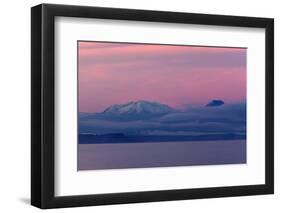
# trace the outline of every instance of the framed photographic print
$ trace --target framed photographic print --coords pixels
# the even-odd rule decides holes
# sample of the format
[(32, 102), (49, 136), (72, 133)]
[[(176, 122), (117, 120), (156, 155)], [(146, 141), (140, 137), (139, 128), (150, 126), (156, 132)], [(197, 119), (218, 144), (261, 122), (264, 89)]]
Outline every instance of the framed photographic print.
[(40, 208), (52, 208), (174, 200), (267, 194), (273, 194), (274, 187), (274, 20), (269, 18), (231, 16), (108, 8), (43, 4), (31, 8), (31, 58), (32, 120), (31, 161), (31, 204)]

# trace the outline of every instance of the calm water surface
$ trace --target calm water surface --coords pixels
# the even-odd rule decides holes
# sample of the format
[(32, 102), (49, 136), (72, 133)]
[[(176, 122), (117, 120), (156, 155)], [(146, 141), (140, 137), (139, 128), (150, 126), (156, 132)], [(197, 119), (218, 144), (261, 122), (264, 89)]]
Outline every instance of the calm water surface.
[(132, 143), (104, 144), (78, 144), (78, 170), (116, 169), (129, 168), (142, 168), (157, 167), (180, 166), (203, 165), (232, 164), (239, 164), (246, 163), (246, 140), (228, 140), (226, 141), (199, 141), (177, 142), (167, 142), (163, 143), (159, 142), (151, 143)]

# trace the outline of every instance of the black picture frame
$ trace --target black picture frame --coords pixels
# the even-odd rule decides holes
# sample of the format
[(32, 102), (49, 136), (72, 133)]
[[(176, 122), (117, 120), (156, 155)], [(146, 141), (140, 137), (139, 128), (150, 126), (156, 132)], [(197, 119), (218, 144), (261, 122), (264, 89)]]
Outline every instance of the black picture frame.
[[(53, 208), (98, 205), (130, 203), (177, 200), (187, 199), (208, 198), (269, 194), (274, 193), (274, 20), (270, 18), (264, 18), (233, 16), (201, 14), (157, 11), (122, 9), (95, 7), (42, 4), (31, 8), (31, 125), (31, 204), (42, 209)], [(265, 63), (266, 103), (265, 171), (265, 184), (257, 185), (231, 186), (207, 188), (169, 190), (137, 192), (70, 196), (64, 196), (56, 197), (54, 193), (55, 186), (54, 153), (55, 148), (54, 143), (55, 101), (54, 97), (55, 93), (55, 83), (54, 28), (54, 21), (57, 16), (124, 20), (154, 22), (191, 24), (264, 28), (266, 33)]]

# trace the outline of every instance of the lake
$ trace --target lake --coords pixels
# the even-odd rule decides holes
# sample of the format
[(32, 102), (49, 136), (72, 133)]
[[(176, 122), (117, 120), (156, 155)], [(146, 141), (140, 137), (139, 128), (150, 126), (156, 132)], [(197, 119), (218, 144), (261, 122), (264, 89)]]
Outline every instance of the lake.
[(124, 143), (84, 144), (78, 144), (78, 170), (89, 170), (112, 169), (137, 168), (163, 167), (178, 166), (212, 165), (227, 164), (241, 164), (246, 163), (246, 140), (221, 140), (217, 141), (198, 141), (162, 142), (128, 143)]

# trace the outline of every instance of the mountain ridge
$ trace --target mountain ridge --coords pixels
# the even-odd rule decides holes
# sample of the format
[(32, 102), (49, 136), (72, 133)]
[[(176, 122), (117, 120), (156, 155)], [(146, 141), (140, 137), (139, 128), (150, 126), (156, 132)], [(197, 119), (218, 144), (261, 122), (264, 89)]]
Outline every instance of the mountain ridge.
[(144, 120), (148, 120), (157, 117), (165, 115), (170, 113), (177, 112), (177, 110), (167, 105), (156, 102), (152, 102), (140, 100), (141, 101), (133, 101), (123, 104), (115, 104), (108, 107), (103, 111), (98, 113), (79, 113), (80, 120), (81, 119), (93, 119), (104, 120), (121, 121)]
[(140, 113), (161, 114), (163, 114), (173, 112), (176, 110), (167, 105), (156, 102), (152, 102), (141, 100), (137, 101), (133, 101), (123, 104), (115, 104), (111, 106), (110, 106), (103, 111), (103, 113), (116, 113), (121, 114)]

